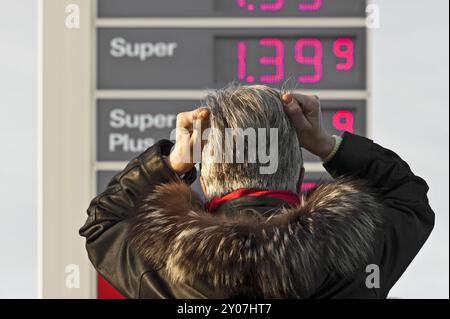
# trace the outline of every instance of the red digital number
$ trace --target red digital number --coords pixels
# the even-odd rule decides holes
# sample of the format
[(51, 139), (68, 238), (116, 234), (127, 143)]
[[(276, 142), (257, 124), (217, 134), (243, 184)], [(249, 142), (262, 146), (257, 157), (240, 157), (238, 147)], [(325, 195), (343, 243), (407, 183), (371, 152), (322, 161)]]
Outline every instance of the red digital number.
[(339, 71), (344, 71), (349, 70), (353, 67), (354, 63), (354, 44), (352, 40), (347, 38), (338, 38), (334, 43), (333, 47), (333, 51), (336, 57), (340, 58), (345, 59), (345, 62), (337, 64), (335, 68)]
[(354, 115), (349, 111), (342, 110), (335, 113), (332, 119), (332, 123), (334, 128), (339, 131), (345, 131), (350, 133), (354, 133)]
[[(313, 68), (312, 74), (305, 74), (298, 76), (297, 81), (301, 84), (316, 84), (323, 80), (323, 76), (324, 50), (322, 41), (316, 38), (301, 38), (295, 44), (295, 59), (297, 63), (304, 66), (308, 66)], [(258, 45), (261, 47), (273, 47), (276, 53), (272, 56), (264, 56), (259, 58), (260, 65), (265, 66), (273, 66), (276, 71), (272, 74), (265, 74), (260, 77), (260, 83), (265, 84), (275, 84), (283, 81), (285, 74), (285, 43), (280, 38), (264, 38), (259, 41)], [(346, 38), (338, 38), (333, 43), (333, 52), (336, 57), (345, 60), (336, 64), (337, 71), (346, 71), (350, 70), (354, 67), (355, 59), (355, 46), (353, 40)], [(247, 75), (247, 44), (244, 40), (237, 43), (237, 80), (253, 84), (256, 80), (254, 75)], [(311, 53), (306, 53), (308, 48)]]
[(284, 79), (284, 43), (280, 39), (270, 38), (265, 39), (260, 39), (260, 46), (265, 47), (275, 47), (275, 56), (271, 57), (261, 57), (259, 61), (261, 65), (271, 65), (275, 66), (275, 74), (271, 75), (262, 75), (260, 79), (261, 83), (266, 84), (273, 84), (278, 83)]
[[(284, 6), (284, 0), (276, 0), (274, 1), (262, 3), (259, 7), (261, 11), (266, 12), (275, 12), (281, 10)], [(245, 9), (250, 12), (252, 12), (256, 10), (256, 8), (255, 4), (251, 3), (247, 3), (247, 1), (245, 0), (237, 0), (237, 4), (239, 8), (241, 8)]]
[(299, 12), (300, 11), (316, 11), (320, 10), (323, 4), (323, 0), (314, 0), (311, 2), (303, 2), (298, 5)]
[(262, 3), (260, 6), (261, 11), (278, 11), (282, 9), (284, 5), (284, 0), (277, 0), (271, 3)]
[(237, 57), (238, 63), (237, 68), (237, 72), (238, 80), (241, 81), (245, 81), (246, 79), (246, 68), (247, 70), (246, 63), (246, 55), (247, 47), (245, 42), (239, 42), (237, 46), (237, 52), (238, 50)]
[[(295, 54), (296, 60), (299, 64), (306, 65), (314, 66), (314, 74), (310, 75), (303, 75), (298, 77), (298, 82), (302, 84), (306, 84), (317, 83), (321, 81), (323, 76), (323, 48), (321, 40), (310, 38), (312, 39), (301, 39), (297, 41), (295, 48)], [(303, 52), (305, 47), (312, 47), (314, 50), (314, 56), (304, 56)]]
[[(298, 10), (302, 12), (306, 12), (317, 11), (321, 9), (323, 5), (323, 0), (312, 0), (308, 1), (301, 1), (298, 5)], [(285, 0), (273, 0), (271, 1), (264, 2), (260, 4), (259, 9), (264, 12), (276, 12), (282, 10), (285, 4)], [(247, 1), (248, 0), (236, 0), (237, 6), (250, 12), (254, 12), (257, 9), (255, 4)]]
[(302, 182), (301, 188), (301, 192), (304, 193), (313, 188), (317, 187), (317, 183), (311, 182), (304, 182), (303, 184)]

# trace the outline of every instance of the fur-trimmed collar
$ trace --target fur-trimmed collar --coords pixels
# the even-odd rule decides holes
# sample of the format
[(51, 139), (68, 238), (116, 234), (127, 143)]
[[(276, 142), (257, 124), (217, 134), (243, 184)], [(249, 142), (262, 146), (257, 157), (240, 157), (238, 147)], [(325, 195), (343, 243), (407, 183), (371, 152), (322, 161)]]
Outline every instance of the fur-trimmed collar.
[(323, 279), (323, 274), (347, 276), (364, 266), (373, 249), (375, 230), (379, 220), (380, 203), (361, 182), (349, 179), (339, 179), (331, 183), (322, 185), (301, 196), (300, 203), (296, 208), (281, 208), (268, 217), (249, 211), (216, 215), (206, 212), (199, 197), (184, 183), (173, 183), (159, 186), (140, 202), (129, 239), (137, 254), (153, 265), (157, 265), (165, 271), (172, 282), (191, 284), (198, 278), (205, 280), (214, 288), (223, 289), (233, 295), (268, 298), (306, 297), (311, 295)]

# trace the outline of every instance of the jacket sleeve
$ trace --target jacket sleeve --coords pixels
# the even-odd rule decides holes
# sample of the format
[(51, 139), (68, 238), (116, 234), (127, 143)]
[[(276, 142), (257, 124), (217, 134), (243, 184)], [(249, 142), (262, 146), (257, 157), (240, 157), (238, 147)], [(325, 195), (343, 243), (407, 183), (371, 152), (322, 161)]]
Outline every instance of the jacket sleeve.
[[(88, 215), (86, 223), (80, 230), (80, 235), (86, 238), (86, 246), (90, 260), (98, 272), (114, 287), (123, 295), (128, 298), (139, 298), (140, 282), (144, 274), (157, 270), (144, 263), (129, 247), (127, 240), (128, 233), (131, 227), (131, 220), (135, 215), (134, 208), (140, 197), (151, 192), (155, 186), (165, 183), (176, 181), (181, 181), (180, 177), (168, 168), (162, 157), (168, 155), (173, 145), (170, 141), (164, 140), (151, 147), (142, 154), (130, 162), (125, 169), (113, 178), (104, 192), (93, 199), (87, 211)], [(196, 168), (185, 174), (184, 181), (191, 184), (196, 178)]]
[(391, 150), (386, 149), (366, 138), (348, 133), (344, 133), (342, 143), (336, 155), (328, 162), (324, 166), (333, 177), (344, 176), (351, 176), (365, 181), (378, 195), (381, 199), (383, 206), (382, 216), (383, 222), (377, 238), (377, 246), (374, 253), (380, 269), (380, 291), (382, 296), (386, 297), (393, 286), (415, 257), (429, 236), (434, 226), (434, 213), (430, 207), (427, 196), (428, 186), (422, 178), (414, 175), (407, 163)]

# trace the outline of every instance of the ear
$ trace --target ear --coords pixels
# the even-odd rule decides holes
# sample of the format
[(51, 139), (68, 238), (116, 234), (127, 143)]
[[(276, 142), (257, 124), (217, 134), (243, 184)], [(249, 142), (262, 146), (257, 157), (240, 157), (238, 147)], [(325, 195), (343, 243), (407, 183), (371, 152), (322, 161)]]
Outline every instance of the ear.
[(205, 196), (205, 198), (207, 194), (206, 189), (205, 183), (203, 178), (204, 177), (200, 176), (200, 182), (202, 190)]

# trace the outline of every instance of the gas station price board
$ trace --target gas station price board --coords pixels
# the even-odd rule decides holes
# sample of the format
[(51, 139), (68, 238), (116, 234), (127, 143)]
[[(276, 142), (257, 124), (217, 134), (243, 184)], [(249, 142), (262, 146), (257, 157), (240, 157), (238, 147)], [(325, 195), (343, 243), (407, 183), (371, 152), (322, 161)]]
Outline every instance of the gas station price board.
[(123, 89), (194, 89), (219, 88), (232, 81), (244, 84), (253, 84), (257, 83), (279, 87), (289, 79), (295, 86), (305, 89), (366, 90), (366, 37), (364, 28), (342, 29), (237, 29), (188, 29), (181, 32), (176, 29), (131, 29), (103, 28), (98, 30), (98, 88), (106, 90)]
[[(169, 138), (171, 133), (175, 128), (177, 114), (200, 105), (198, 101), (190, 100), (178, 101), (156, 100), (102, 100), (97, 101), (97, 161), (102, 162), (125, 162), (138, 155), (159, 140)], [(323, 112), (323, 123), (326, 130), (333, 134), (341, 134), (345, 131), (362, 135), (366, 134), (364, 123), (366, 115), (366, 101), (337, 101), (324, 100), (322, 104)], [(304, 150), (304, 161), (317, 162), (317, 158), (308, 152)]]
[[(233, 81), (244, 85), (259, 84), (280, 88), (285, 84), (299, 92), (307, 92), (321, 96), (324, 126), (331, 134), (341, 134), (345, 131), (367, 136), (370, 105), (370, 84), (368, 44), (370, 39), (365, 25), (366, 1), (362, 0), (96, 0), (96, 6), (95, 99), (92, 108), (96, 135), (93, 141), (96, 152), (93, 179), (98, 193), (102, 192), (113, 175), (122, 170), (126, 163), (157, 141), (169, 137), (174, 128), (177, 113), (197, 108), (209, 90), (222, 87)], [(331, 179), (321, 166), (320, 160), (304, 150), (306, 172), (304, 190)], [(105, 281), (99, 280), (99, 299), (113, 296), (102, 295)], [(197, 181), (192, 189), (201, 192)]]

